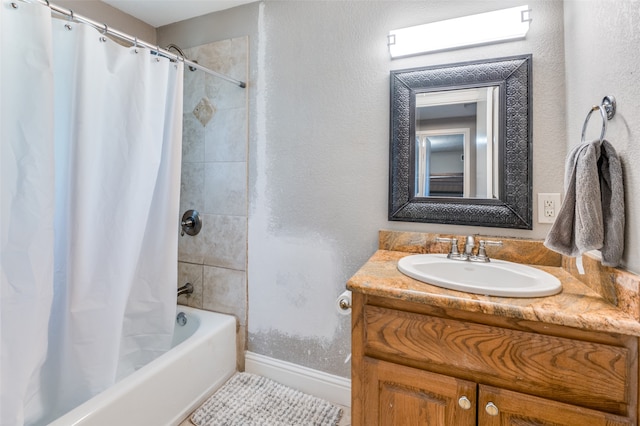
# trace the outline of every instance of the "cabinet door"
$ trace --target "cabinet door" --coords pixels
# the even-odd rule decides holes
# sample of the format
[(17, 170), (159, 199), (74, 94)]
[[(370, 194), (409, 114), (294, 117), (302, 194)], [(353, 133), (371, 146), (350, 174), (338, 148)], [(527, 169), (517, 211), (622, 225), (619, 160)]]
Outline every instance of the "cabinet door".
[(471, 382), (365, 357), (364, 364), (364, 422), (363, 426), (452, 426), (476, 425), (476, 384)]
[(483, 426), (567, 426), (611, 426), (632, 425), (631, 419), (607, 413), (544, 399), (489, 386), (479, 385), (479, 396), (478, 425)]

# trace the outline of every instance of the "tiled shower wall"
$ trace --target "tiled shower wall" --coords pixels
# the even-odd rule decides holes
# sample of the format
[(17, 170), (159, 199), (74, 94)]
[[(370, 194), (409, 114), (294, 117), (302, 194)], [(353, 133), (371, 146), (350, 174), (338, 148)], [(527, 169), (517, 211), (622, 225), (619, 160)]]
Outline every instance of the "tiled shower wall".
[[(238, 340), (239, 368), (243, 369), (243, 355), (246, 340), (247, 302), (246, 254), (247, 250), (247, 152), (248, 130), (247, 105), (248, 101), (247, 90), (201, 71), (191, 71), (185, 66), (184, 93), (182, 168), (180, 206), (181, 215), (191, 208), (201, 213), (202, 229), (197, 236), (179, 236), (178, 271), (178, 287), (190, 281), (194, 286), (194, 294), (180, 296), (177, 303), (202, 309), (235, 315), (238, 321)], [(184, 50), (187, 57), (208, 68), (241, 81), (248, 81), (248, 36), (203, 45)]]

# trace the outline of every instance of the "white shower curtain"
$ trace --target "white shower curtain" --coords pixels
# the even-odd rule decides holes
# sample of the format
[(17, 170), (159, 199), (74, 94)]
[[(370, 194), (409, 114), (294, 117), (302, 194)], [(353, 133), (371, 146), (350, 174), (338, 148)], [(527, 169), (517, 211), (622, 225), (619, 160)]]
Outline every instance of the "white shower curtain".
[(1, 304), (0, 425), (44, 424), (79, 404), (165, 351), (170, 343), (175, 314), (177, 263), (177, 234), (182, 122), (182, 65), (151, 55), (143, 49), (125, 48), (111, 41), (101, 41), (102, 34), (85, 25), (72, 23), (69, 31), (65, 20), (51, 19), (47, 7), (20, 2), (17, 11), (7, 7), (3, 0), (1, 45), (2, 133)]

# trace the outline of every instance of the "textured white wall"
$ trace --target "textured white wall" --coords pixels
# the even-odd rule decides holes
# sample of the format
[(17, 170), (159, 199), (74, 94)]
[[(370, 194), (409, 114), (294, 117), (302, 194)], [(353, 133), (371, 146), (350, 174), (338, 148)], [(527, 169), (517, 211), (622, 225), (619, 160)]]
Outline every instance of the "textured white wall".
[(561, 192), (566, 147), (564, 89), (563, 9), (560, 1), (539, 0), (527, 2), (533, 9), (533, 22), (526, 40), (390, 61), (386, 45), (386, 34), (392, 29), (511, 6), (514, 1), (428, 1), (416, 2), (292, 2), (268, 1), (260, 5), (257, 60), (256, 115), (252, 117), (249, 193), (249, 350), (340, 375), (348, 375), (348, 364), (343, 363), (349, 350), (350, 328), (348, 317), (338, 316), (332, 304), (348, 279), (376, 249), (379, 228), (435, 232), (477, 233), (543, 239), (549, 226), (535, 224), (532, 231), (391, 222), (387, 221), (389, 113), (389, 70), (533, 53), (533, 82), (534, 192)]
[[(391, 222), (387, 222), (389, 70), (528, 53), (533, 53), (533, 76), (534, 192), (562, 192), (562, 171), (567, 150), (579, 140), (582, 123), (590, 106), (609, 93), (617, 97), (619, 104), (618, 116), (610, 122), (608, 136), (623, 159), (626, 183), (627, 220), (625, 265), (631, 270), (640, 271), (637, 207), (634, 197), (640, 187), (640, 173), (634, 167), (640, 154), (640, 102), (640, 87), (637, 83), (640, 8), (638, 0), (567, 0), (564, 4), (557, 0), (514, 1), (430, 0), (419, 2), (281, 2), (268, 0), (157, 29), (160, 45), (173, 42), (185, 47), (248, 34), (251, 42), (249, 92), (250, 99), (249, 198), (249, 348), (253, 351), (346, 376), (349, 366), (343, 362), (349, 350), (349, 322), (335, 313), (333, 301), (348, 279), (376, 248), (378, 228), (438, 232), (479, 232), (492, 235), (543, 238), (550, 227), (535, 223), (533, 231), (525, 231)], [(533, 21), (527, 40), (390, 61), (385, 45), (387, 30), (525, 3), (533, 7)], [(534, 196), (534, 220), (537, 205)], [(596, 124), (589, 132), (597, 133)]]
[(53, 0), (52, 3), (59, 5), (65, 8), (73, 10), (77, 14), (83, 15), (96, 21), (102, 23), (106, 23), (108, 26), (150, 43), (156, 43), (156, 29), (150, 25), (119, 10), (99, 0)]
[[(640, 2), (636, 0), (567, 0), (564, 6), (567, 90), (566, 91), (567, 144), (570, 148), (579, 142), (585, 117), (593, 104), (598, 104), (605, 95), (615, 95), (618, 105), (616, 116), (608, 124), (607, 138), (616, 149), (622, 161), (625, 182), (626, 221), (624, 268), (640, 273), (640, 217), (637, 213), (640, 208), (640, 204), (636, 196), (640, 196), (640, 104), (640, 56), (637, 51), (640, 44)], [(591, 117), (587, 139), (599, 137), (601, 121), (595, 112)]]
[[(172, 42), (187, 47), (248, 34), (251, 42), (249, 92), (250, 105), (249, 194), (249, 350), (341, 375), (348, 376), (349, 318), (336, 315), (333, 302), (347, 280), (376, 248), (378, 228), (435, 232), (478, 232), (492, 235), (543, 238), (550, 227), (536, 223), (532, 231), (391, 222), (387, 222), (389, 70), (528, 53), (533, 53), (534, 194), (538, 192), (562, 192), (562, 171), (567, 150), (579, 141), (582, 124), (589, 107), (608, 94), (616, 96), (619, 107), (616, 117), (609, 124), (608, 137), (622, 158), (626, 183), (627, 221), (624, 267), (640, 272), (640, 219), (637, 215), (640, 172), (633, 166), (640, 163), (640, 87), (637, 83), (640, 64), (637, 48), (640, 44), (640, 3), (636, 0), (565, 0), (530, 0), (534, 18), (527, 40), (390, 61), (385, 45), (387, 30), (526, 3), (507, 1), (428, 0), (421, 2), (295, 2), (265, 1), (159, 28), (157, 41), (162, 45)], [(111, 10), (102, 10), (91, 1), (59, 0), (59, 4), (152, 42), (155, 30)], [(593, 117), (588, 136), (598, 135), (598, 117)]]

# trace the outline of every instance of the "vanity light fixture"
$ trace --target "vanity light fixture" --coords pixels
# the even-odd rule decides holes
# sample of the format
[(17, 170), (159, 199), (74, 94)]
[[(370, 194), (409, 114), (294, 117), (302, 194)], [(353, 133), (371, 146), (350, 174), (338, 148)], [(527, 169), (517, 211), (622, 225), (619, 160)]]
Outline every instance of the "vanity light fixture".
[(528, 5), (516, 7), (436, 22), (390, 31), (388, 37), (388, 44), (391, 57), (395, 58), (478, 45), (488, 44), (524, 38), (528, 31), (531, 20), (531, 10)]

